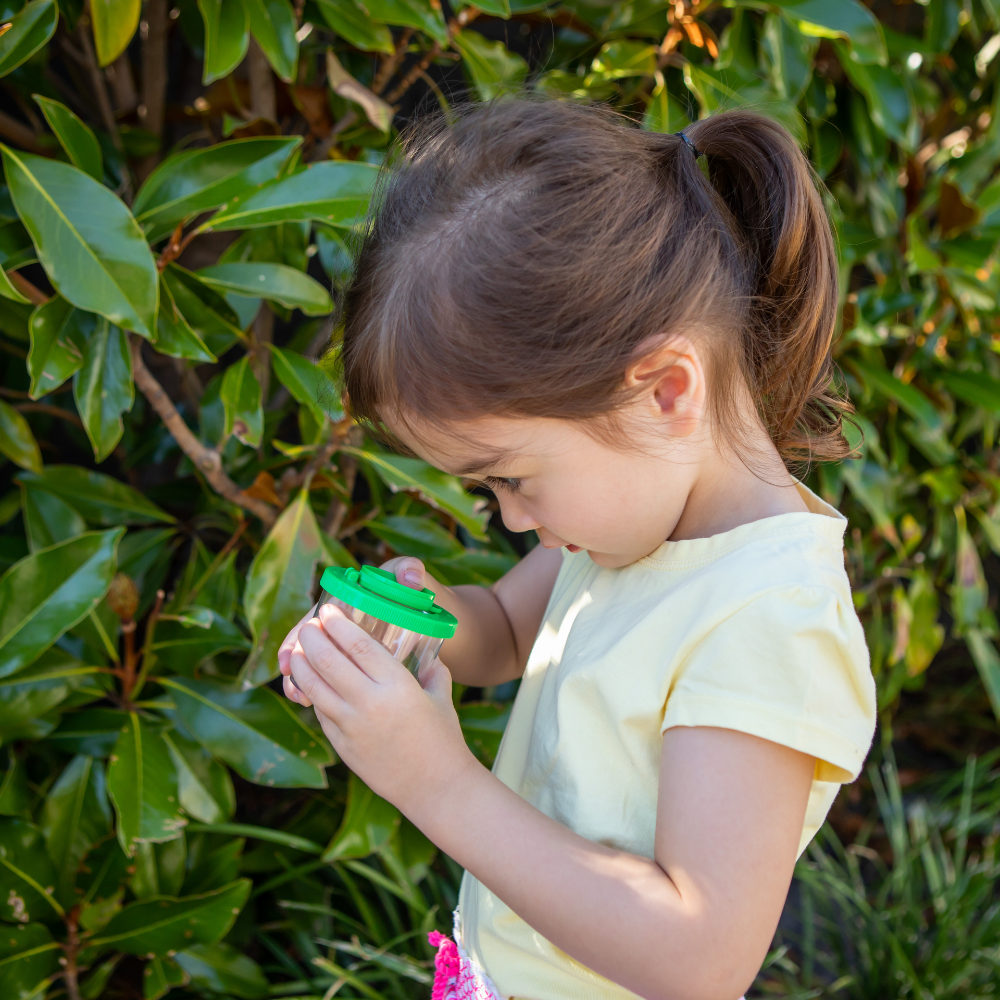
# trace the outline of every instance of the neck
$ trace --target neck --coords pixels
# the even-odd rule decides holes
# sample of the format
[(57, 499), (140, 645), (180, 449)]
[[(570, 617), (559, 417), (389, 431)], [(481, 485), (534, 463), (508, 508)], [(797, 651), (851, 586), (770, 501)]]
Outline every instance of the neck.
[(787, 513), (807, 512), (808, 508), (795, 488), (795, 481), (787, 471), (770, 438), (761, 431), (761, 438), (751, 442), (752, 449), (748, 459), (753, 471), (731, 449), (724, 453), (713, 448), (702, 462), (687, 497), (683, 510), (669, 541), (709, 537), (758, 520)]

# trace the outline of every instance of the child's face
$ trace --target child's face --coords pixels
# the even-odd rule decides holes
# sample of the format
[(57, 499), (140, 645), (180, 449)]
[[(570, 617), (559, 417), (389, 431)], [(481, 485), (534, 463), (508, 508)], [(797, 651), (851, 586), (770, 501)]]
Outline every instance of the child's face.
[(611, 568), (627, 565), (655, 550), (674, 530), (690, 493), (698, 464), (693, 454), (685, 461), (684, 447), (671, 449), (669, 457), (626, 445), (618, 448), (600, 441), (575, 422), (548, 418), (511, 418), (490, 416), (474, 419), (444, 429), (418, 424), (413, 430), (394, 424), (391, 429), (416, 453), (444, 471), (485, 482), (497, 495), (505, 525), (515, 533), (535, 529), (546, 548), (586, 549), (596, 564)]

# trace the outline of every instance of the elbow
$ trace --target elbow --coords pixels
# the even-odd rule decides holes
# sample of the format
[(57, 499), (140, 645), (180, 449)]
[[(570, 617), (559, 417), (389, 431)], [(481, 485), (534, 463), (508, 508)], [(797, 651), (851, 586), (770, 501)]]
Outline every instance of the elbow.
[(713, 941), (693, 955), (694, 960), (686, 969), (680, 970), (675, 963), (661, 969), (660, 988), (652, 990), (647, 996), (647, 1000), (742, 1000), (744, 994), (751, 986), (760, 967), (761, 959), (747, 956), (740, 947), (732, 947), (732, 942), (721, 938)]

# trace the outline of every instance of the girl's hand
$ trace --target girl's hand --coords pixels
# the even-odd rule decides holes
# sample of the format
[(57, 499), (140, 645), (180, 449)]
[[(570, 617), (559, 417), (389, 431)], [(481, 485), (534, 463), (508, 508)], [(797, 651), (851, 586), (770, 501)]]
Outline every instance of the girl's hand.
[[(420, 590), (427, 586), (428, 578), (425, 567), (419, 559), (412, 557), (396, 557), (383, 564), (381, 568), (394, 573), (398, 582), (415, 589)], [(314, 607), (294, 626), (286, 636), (278, 650), (277, 658), (280, 673), (287, 677), (291, 674), (290, 664), (292, 651), (295, 646), (301, 627), (315, 615), (317, 609)], [(308, 706), (309, 702), (300, 698), (300, 703)]]
[(405, 812), (411, 803), (441, 794), (457, 774), (476, 762), (466, 745), (451, 698), (451, 674), (438, 659), (421, 673), (419, 681), (375, 640), (332, 605), (322, 606), (318, 617), (301, 624), (290, 657), (290, 673), (284, 681), (285, 695), (301, 704), (314, 704), (320, 724), (339, 755), (375, 792)]

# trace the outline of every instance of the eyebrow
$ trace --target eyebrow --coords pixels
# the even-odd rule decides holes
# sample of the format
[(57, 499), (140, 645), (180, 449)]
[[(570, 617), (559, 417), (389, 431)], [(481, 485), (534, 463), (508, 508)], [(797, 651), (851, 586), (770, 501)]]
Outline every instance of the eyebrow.
[(492, 454), (473, 460), (453, 474), (460, 476), (469, 476), (481, 473), (487, 469), (499, 470), (513, 462), (513, 456), (507, 452), (500, 451)]

